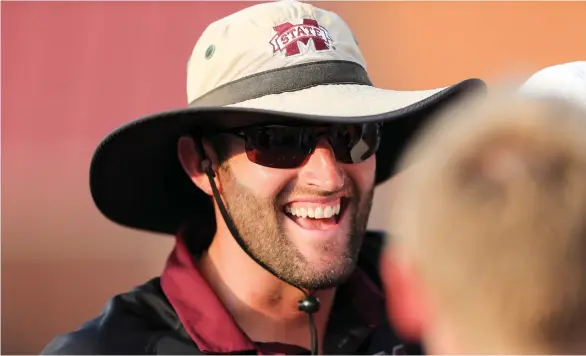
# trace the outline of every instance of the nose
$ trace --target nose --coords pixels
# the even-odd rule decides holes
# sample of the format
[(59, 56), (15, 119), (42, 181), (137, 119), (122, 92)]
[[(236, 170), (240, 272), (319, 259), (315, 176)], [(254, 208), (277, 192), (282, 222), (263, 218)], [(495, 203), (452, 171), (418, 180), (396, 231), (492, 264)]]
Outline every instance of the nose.
[(314, 151), (301, 169), (299, 176), (302, 183), (319, 189), (324, 191), (333, 192), (341, 189), (344, 184), (344, 173), (336, 160), (334, 153), (332, 148), (324, 137), (318, 143)]

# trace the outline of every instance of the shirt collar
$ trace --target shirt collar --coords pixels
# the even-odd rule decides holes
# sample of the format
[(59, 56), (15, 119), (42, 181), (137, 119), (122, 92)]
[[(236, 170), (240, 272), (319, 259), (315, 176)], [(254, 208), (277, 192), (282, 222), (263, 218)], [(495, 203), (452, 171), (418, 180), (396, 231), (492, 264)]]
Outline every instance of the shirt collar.
[[(177, 236), (175, 246), (168, 259), (161, 277), (161, 286), (166, 296), (176, 312), (184, 327), (186, 332), (202, 352), (226, 354), (253, 351), (262, 352), (263, 346), (250, 340), (238, 326), (235, 321), (207, 282), (199, 272), (194, 262), (194, 257), (187, 247), (182, 236)], [(348, 353), (354, 351), (368, 336), (371, 330), (384, 321), (384, 300), (381, 290), (358, 268), (347, 282), (338, 287), (326, 333), (325, 350), (335, 353)], [(274, 354), (276, 352), (266, 349), (266, 353)], [(272, 343), (270, 349), (276, 349)]]

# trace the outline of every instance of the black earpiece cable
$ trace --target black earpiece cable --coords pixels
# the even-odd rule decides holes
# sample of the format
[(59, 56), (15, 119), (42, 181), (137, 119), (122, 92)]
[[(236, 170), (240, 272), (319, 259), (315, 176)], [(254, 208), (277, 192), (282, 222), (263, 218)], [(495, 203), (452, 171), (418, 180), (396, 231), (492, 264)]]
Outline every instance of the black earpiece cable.
[[(208, 178), (213, 192), (213, 197), (217, 204), (229, 230), (239, 245), (249, 257), (266, 270), (278, 278), (282, 280), (274, 270), (255, 257), (249, 250), (239, 233), (222, 200), (214, 179), (216, 175), (211, 166), (211, 162), (207, 157), (199, 140), (194, 139), (201, 161), (201, 168)], [(319, 352), (317, 331), (314, 320), (314, 313), (319, 312), (320, 304), (319, 299), (305, 291), (304, 289), (291, 283), (286, 282), (301, 291), (306, 297), (298, 302), (298, 308), (299, 310), (308, 314), (310, 334), (311, 355), (318, 355)]]

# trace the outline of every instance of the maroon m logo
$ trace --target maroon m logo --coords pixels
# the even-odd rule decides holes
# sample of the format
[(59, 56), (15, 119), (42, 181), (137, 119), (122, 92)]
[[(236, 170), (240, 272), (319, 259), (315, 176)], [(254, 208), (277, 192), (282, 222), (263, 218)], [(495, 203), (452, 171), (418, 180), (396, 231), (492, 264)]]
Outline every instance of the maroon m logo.
[(326, 29), (320, 26), (316, 20), (312, 19), (304, 19), (302, 24), (298, 25), (293, 25), (290, 23), (286, 23), (276, 26), (273, 28), (277, 33), (271, 40), (270, 42), (273, 47), (273, 54), (285, 50), (285, 56), (290, 56), (300, 54), (300, 50), (298, 44), (300, 42), (306, 45), (312, 40), (315, 48), (317, 51), (321, 51), (331, 49), (331, 39)]

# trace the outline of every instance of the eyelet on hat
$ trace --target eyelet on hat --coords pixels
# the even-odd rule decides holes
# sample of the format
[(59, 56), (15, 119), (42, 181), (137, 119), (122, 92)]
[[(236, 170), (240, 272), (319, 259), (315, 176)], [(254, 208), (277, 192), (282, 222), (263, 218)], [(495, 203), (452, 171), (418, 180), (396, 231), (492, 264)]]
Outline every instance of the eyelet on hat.
[(215, 51), (215, 47), (214, 45), (210, 45), (206, 50), (205, 55), (205, 59), (210, 59), (213, 55)]

